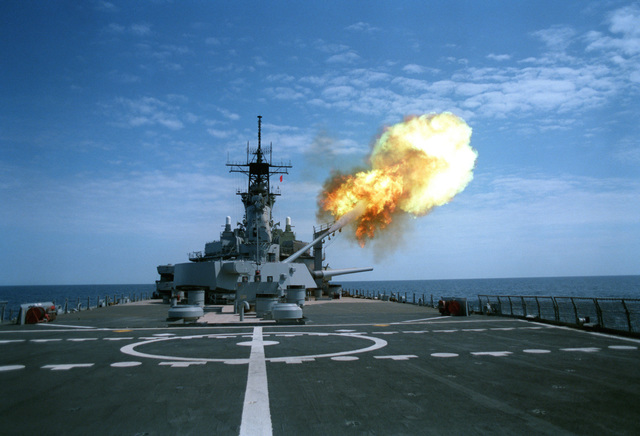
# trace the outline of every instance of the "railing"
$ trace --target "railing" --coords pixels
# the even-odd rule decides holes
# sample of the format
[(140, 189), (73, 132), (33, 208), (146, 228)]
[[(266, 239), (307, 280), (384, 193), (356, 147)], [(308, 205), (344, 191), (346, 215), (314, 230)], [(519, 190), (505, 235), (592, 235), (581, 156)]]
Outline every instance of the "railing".
[(484, 295), (483, 295), (478, 295), (480, 309), (483, 314), (497, 314), (505, 316), (530, 317), (567, 324), (596, 327), (613, 330), (640, 333), (640, 299), (616, 298), (561, 297), (545, 296)]
[[(91, 297), (83, 298), (78, 297), (74, 299), (65, 298), (63, 304), (57, 304), (55, 299), (53, 302), (56, 307), (59, 314), (64, 314), (86, 310), (90, 310), (120, 304), (124, 304), (151, 299), (149, 293), (144, 292), (139, 294), (131, 293), (120, 293), (111, 295), (107, 294), (102, 298), (98, 296), (92, 299)], [(18, 315), (19, 309), (15, 312), (10, 309), (6, 318), (5, 308), (8, 302), (1, 301), (0, 304), (0, 323), (7, 322), (15, 322), (14, 318)], [(93, 305), (92, 301), (96, 303)]]

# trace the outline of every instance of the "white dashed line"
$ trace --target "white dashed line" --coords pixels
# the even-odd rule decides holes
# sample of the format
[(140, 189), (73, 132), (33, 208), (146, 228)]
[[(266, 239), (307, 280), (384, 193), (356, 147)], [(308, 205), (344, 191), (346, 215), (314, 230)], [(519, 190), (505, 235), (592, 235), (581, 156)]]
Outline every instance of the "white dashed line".
[(355, 361), (359, 360), (359, 358), (355, 356), (335, 356), (337, 357), (332, 357), (331, 360), (338, 361)]
[(164, 366), (169, 366), (173, 368), (186, 368), (195, 365), (204, 365), (207, 363), (204, 361), (172, 361), (170, 362), (161, 362), (157, 365)]
[(458, 357), (459, 355), (460, 354), (452, 353), (446, 353), (442, 352), (444, 353), (432, 353), (431, 355), (432, 357), (445, 358)]
[(3, 366), (0, 366), (0, 372), (12, 371), (17, 370), (23, 369), (26, 367), (23, 365), (7, 365)]
[(408, 360), (412, 358), (417, 358), (417, 356), (415, 355), (390, 355), (386, 356), (372, 356), (376, 359), (388, 359), (396, 361)]
[(88, 368), (94, 366), (94, 364), (92, 363), (88, 363), (86, 364), (57, 364), (47, 365), (40, 367), (43, 369), (49, 369), (53, 371), (64, 371), (76, 368)]
[(505, 357), (514, 353), (507, 351), (490, 351), (488, 352), (472, 352), (471, 354), (475, 356), (486, 356), (501, 357)]
[(611, 345), (607, 348), (618, 350), (637, 350), (638, 348), (637, 346), (621, 345)]
[(124, 368), (133, 367), (137, 366), (142, 365), (142, 362), (132, 361), (126, 361), (124, 362), (115, 362), (110, 364), (111, 367), (120, 368)]

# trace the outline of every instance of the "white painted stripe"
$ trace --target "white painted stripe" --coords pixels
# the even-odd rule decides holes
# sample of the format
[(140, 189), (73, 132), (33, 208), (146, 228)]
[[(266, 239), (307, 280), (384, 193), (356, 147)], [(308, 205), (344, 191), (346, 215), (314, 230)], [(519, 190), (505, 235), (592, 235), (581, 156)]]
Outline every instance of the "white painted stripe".
[(268, 386), (265, 357), (262, 333), (262, 327), (254, 327), (252, 339), (253, 343), (250, 356), (248, 368), (248, 375), (244, 401), (240, 431), (240, 436), (256, 436), (263, 435), (268, 436), (272, 435), (272, 427), (269, 403)]
[(165, 366), (169, 366), (173, 368), (187, 368), (193, 365), (204, 365), (208, 362), (204, 361), (172, 361), (170, 362), (161, 362), (157, 365)]
[(18, 339), (16, 340), (0, 340), (0, 344), (15, 343), (25, 342), (27, 340), (23, 339)]
[(408, 360), (412, 358), (417, 358), (417, 356), (415, 355), (388, 355), (386, 356), (372, 356), (376, 359), (388, 359), (396, 361), (404, 360)]
[(506, 351), (493, 351), (491, 352), (472, 352), (471, 354), (475, 356), (488, 356), (501, 357), (505, 357), (511, 354), (512, 354), (512, 352)]
[(444, 353), (432, 353), (431, 356), (435, 357), (444, 358), (456, 357), (460, 356), (456, 353), (448, 353), (442, 352)]
[(50, 327), (61, 327), (65, 328), (84, 329), (96, 329), (96, 327), (87, 326), (67, 325), (60, 324), (54, 323), (43, 323), (39, 325), (41, 326)]
[(62, 341), (62, 339), (57, 338), (55, 339), (31, 339), (30, 342), (39, 343), (55, 342)]
[[(546, 324), (535, 322), (531, 322), (533, 324), (538, 324), (543, 327), (551, 328), (560, 329), (573, 332), (586, 334), (612, 339), (640, 343), (640, 339), (630, 338), (622, 336), (618, 336), (611, 334), (602, 333), (579, 329), (562, 326), (558, 326), (550, 324)], [(522, 321), (525, 322), (529, 322), (531, 321)]]
[(115, 362), (110, 364), (111, 367), (120, 368), (127, 368), (142, 365), (142, 362), (134, 361), (125, 361), (123, 362)]
[(91, 363), (87, 363), (89, 364), (57, 364), (47, 365), (40, 367), (43, 369), (49, 369), (53, 371), (64, 371), (69, 370), (75, 368), (86, 368), (91, 367), (95, 364)]
[(592, 347), (585, 347), (581, 348), (563, 348), (559, 349), (562, 351), (573, 352), (584, 352), (591, 353), (600, 351), (600, 348)]
[(637, 346), (619, 345), (611, 345), (607, 348), (619, 350), (637, 350), (638, 348)]
[(97, 338), (70, 338), (66, 340), (68, 341), (75, 342), (94, 341), (98, 340), (98, 338)]
[(23, 365), (7, 365), (3, 366), (0, 366), (0, 372), (12, 371), (15, 370), (23, 369), (26, 367)]

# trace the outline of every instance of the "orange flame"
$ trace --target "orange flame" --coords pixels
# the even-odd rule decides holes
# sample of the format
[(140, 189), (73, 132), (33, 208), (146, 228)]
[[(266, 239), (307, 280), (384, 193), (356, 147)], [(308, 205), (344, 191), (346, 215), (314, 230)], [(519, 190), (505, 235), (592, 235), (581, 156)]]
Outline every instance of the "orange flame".
[(405, 121), (387, 128), (376, 142), (370, 155), (371, 169), (346, 175), (336, 174), (326, 182), (319, 199), (320, 214), (330, 213), (337, 220), (348, 214), (349, 219), (356, 220), (355, 235), (362, 247), (367, 239), (373, 239), (377, 232), (387, 227), (393, 220), (396, 214), (405, 213), (415, 216), (427, 215), (435, 206), (446, 204), (472, 180), (477, 153), (470, 145), (471, 129), (463, 120), (450, 113), (407, 117)]

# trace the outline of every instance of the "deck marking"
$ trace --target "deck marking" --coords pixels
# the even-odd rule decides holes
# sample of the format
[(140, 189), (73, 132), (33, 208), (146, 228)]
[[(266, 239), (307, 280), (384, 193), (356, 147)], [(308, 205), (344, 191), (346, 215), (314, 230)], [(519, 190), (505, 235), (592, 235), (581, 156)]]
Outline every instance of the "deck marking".
[(456, 353), (448, 353), (442, 352), (444, 353), (432, 353), (431, 356), (434, 357), (444, 358), (457, 357), (460, 355)]
[(30, 342), (38, 343), (55, 342), (62, 341), (62, 339), (56, 338), (54, 339), (31, 339)]
[(67, 341), (76, 342), (93, 341), (95, 341), (99, 339), (97, 338), (68, 338)]
[[(263, 341), (263, 346), (276, 345), (280, 343), (277, 341)], [(241, 342), (236, 344), (236, 345), (241, 346), (253, 346), (253, 341), (249, 341), (247, 342)]]
[[(160, 359), (166, 361), (188, 361), (219, 362), (227, 364), (244, 364), (248, 363), (248, 359), (193, 357), (173, 356), (150, 354), (136, 350), (137, 347), (170, 341), (194, 339), (211, 338), (211, 335), (206, 335), (180, 336), (147, 339), (141, 342), (133, 343), (122, 347), (120, 351), (125, 354), (140, 358), (147, 358)], [(311, 361), (310, 359), (351, 355), (373, 351), (385, 347), (387, 344), (386, 340), (373, 336), (364, 336), (364, 333), (319, 333), (309, 332), (298, 336), (307, 337), (318, 337), (336, 336), (345, 338), (362, 339), (374, 342), (370, 346), (351, 350), (331, 353), (309, 355), (266, 358), (265, 361), (276, 362), (282, 362), (288, 359), (293, 362), (304, 361)], [(262, 341), (263, 348), (265, 344), (272, 341)]]
[(639, 348), (635, 346), (623, 345), (611, 345), (607, 348), (618, 350), (636, 350)]
[(512, 354), (512, 352), (506, 351), (494, 351), (490, 352), (471, 352), (472, 355), (477, 356), (488, 356), (501, 357), (505, 357)]
[(272, 427), (269, 403), (268, 387), (265, 356), (262, 332), (262, 327), (254, 327), (253, 331), (252, 340), (253, 344), (251, 350), (249, 361), (247, 383), (244, 400), (240, 430), (240, 436), (254, 436), (263, 435), (268, 436), (272, 435)]
[(134, 361), (126, 361), (122, 362), (115, 362), (109, 365), (112, 367), (119, 368), (124, 368), (133, 367), (137, 366), (142, 365), (142, 362)]
[(359, 360), (359, 357), (355, 356), (335, 356), (337, 357), (332, 357), (331, 360), (338, 361), (355, 361)]
[(91, 363), (86, 363), (84, 364), (57, 364), (45, 365), (40, 368), (45, 369), (49, 369), (53, 371), (65, 371), (76, 368), (88, 368), (93, 366), (95, 364)]
[(112, 341), (128, 340), (132, 340), (135, 338), (133, 337), (117, 337), (113, 338), (103, 338), (103, 340)]
[(438, 333), (451, 333), (459, 331), (456, 329), (449, 329), (447, 330), (434, 330), (431, 332)]
[(172, 361), (168, 362), (161, 362), (157, 365), (164, 366), (169, 366), (173, 368), (185, 368), (189, 367), (193, 365), (204, 365), (207, 363), (204, 361)]
[(83, 329), (96, 329), (96, 327), (86, 326), (70, 325), (66, 325), (54, 323), (44, 323), (39, 325), (50, 327), (62, 327), (66, 328)]
[(544, 354), (551, 353), (551, 351), (550, 350), (542, 349), (527, 349), (523, 350), (524, 353), (535, 354)]
[(0, 372), (11, 371), (16, 370), (23, 369), (26, 367), (23, 365), (7, 365), (3, 366), (0, 366)]
[(269, 362), (273, 362), (277, 363), (282, 362), (289, 364), (300, 364), (306, 362), (311, 362), (315, 361), (315, 358), (295, 357), (284, 357), (282, 358), (271, 358)]
[(388, 359), (396, 361), (407, 360), (411, 359), (412, 358), (417, 358), (417, 356), (415, 355), (388, 355), (386, 356), (372, 356), (376, 359)]
[(27, 340), (23, 339), (18, 339), (16, 340), (0, 340), (0, 344), (15, 343), (25, 342)]
[(433, 317), (417, 319), (407, 320), (398, 322), (394, 322), (390, 324), (400, 324), (416, 322), (427, 321), (443, 319), (446, 319), (450, 317), (446, 316), (448, 317), (440, 316), (436, 316), (438, 317)]
[(525, 322), (529, 322), (533, 324), (537, 324), (543, 327), (550, 328), (559, 329), (574, 332), (587, 334), (616, 340), (629, 341), (629, 342), (640, 343), (640, 339), (631, 338), (622, 336), (615, 336), (617, 335), (603, 333), (584, 330), (561, 326), (530, 321), (522, 321)]
[(582, 348), (563, 348), (559, 349), (562, 351), (573, 352), (583, 352), (592, 353), (600, 351), (600, 348), (592, 347), (586, 347)]
[(469, 329), (463, 329), (460, 331), (467, 332), (478, 332), (487, 331), (487, 329), (485, 328), (473, 328)]

